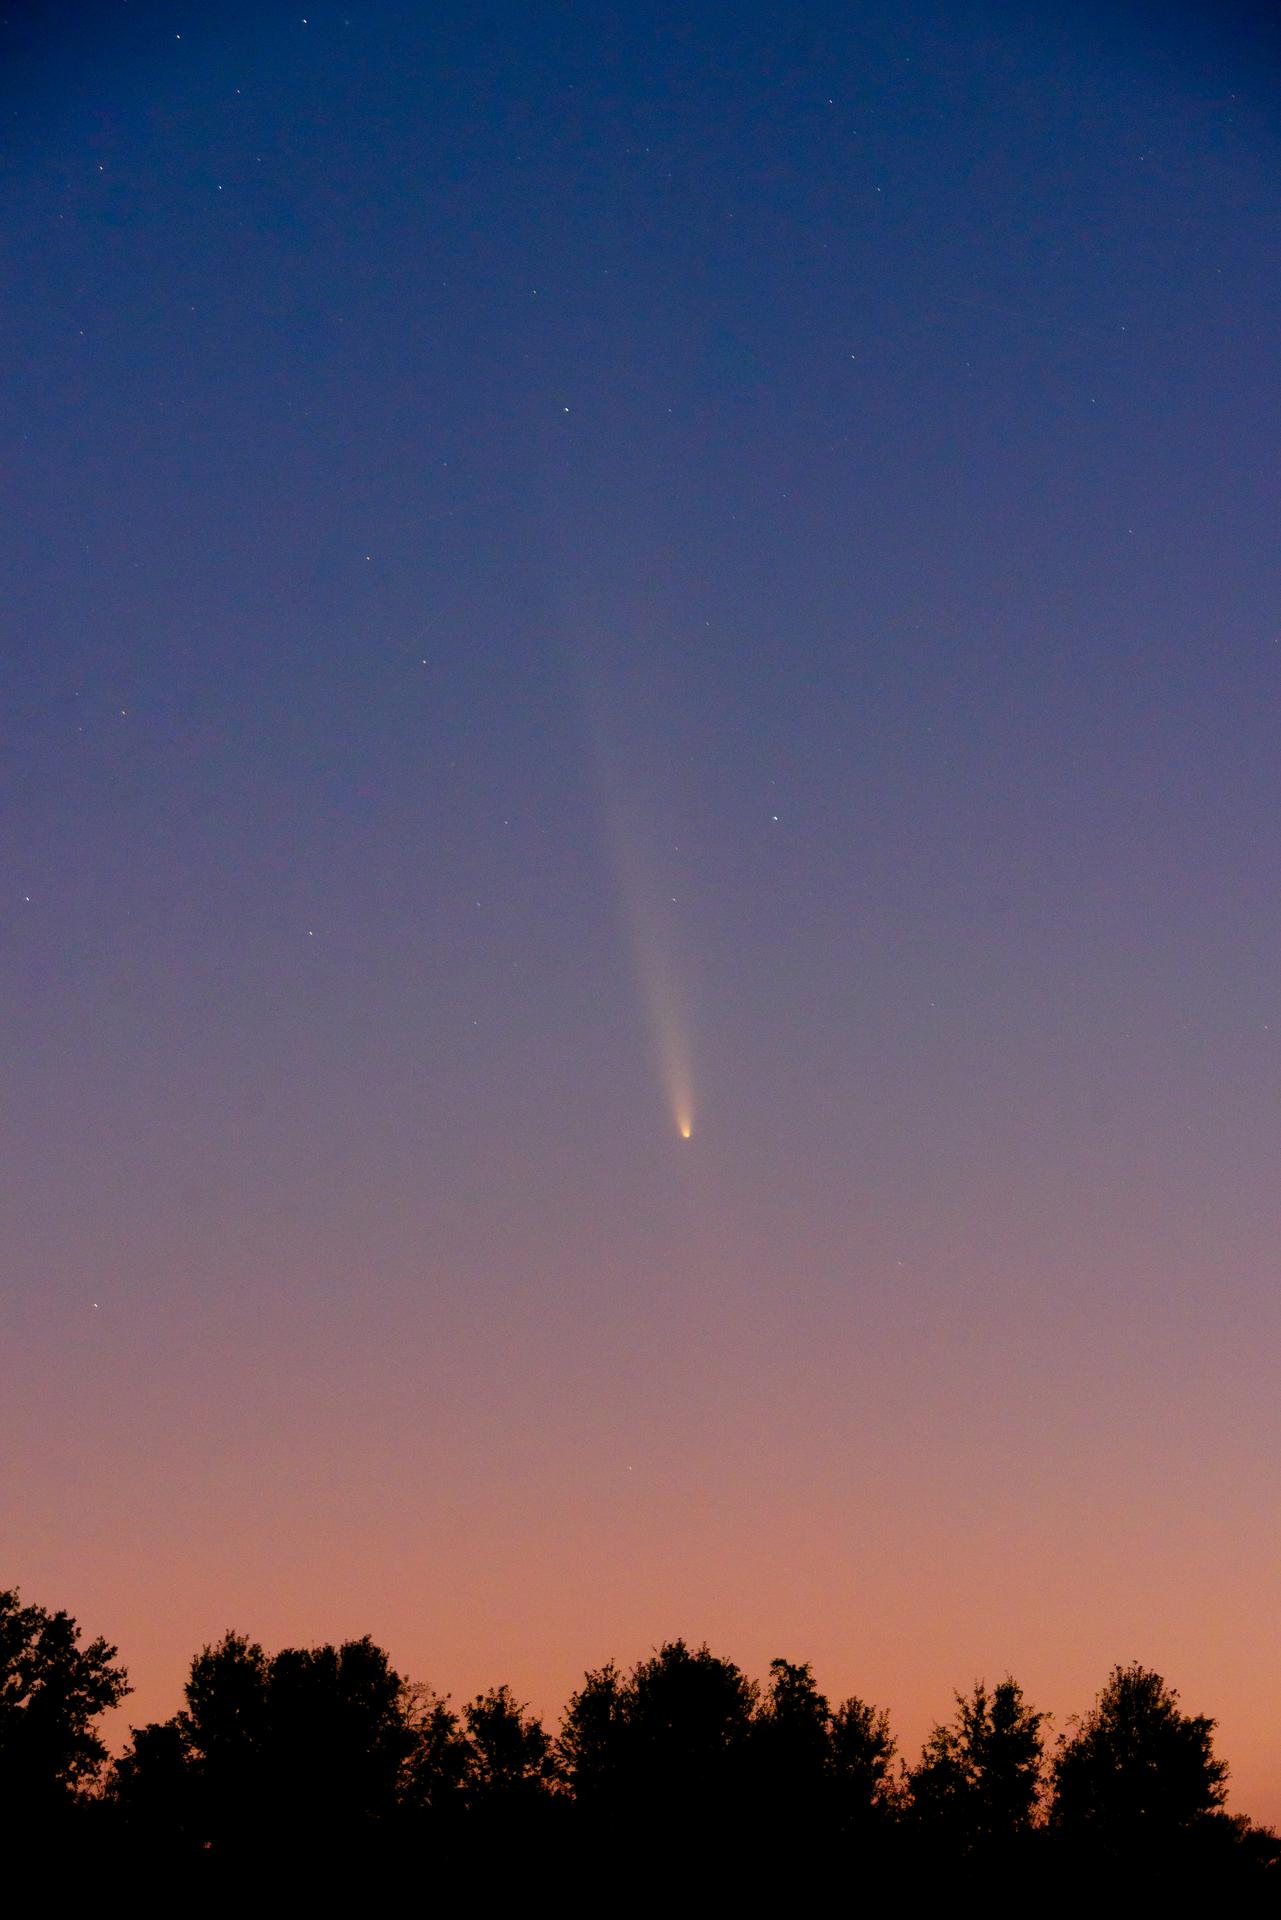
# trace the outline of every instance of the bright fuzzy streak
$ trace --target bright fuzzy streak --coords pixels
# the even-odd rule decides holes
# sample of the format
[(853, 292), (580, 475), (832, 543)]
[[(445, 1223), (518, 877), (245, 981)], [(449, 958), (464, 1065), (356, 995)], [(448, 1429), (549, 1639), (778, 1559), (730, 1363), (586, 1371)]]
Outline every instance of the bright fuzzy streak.
[(661, 884), (653, 849), (654, 833), (642, 821), (640, 807), (621, 798), (643, 790), (643, 782), (631, 777), (605, 723), (602, 700), (590, 690), (590, 676), (582, 672), (583, 710), (599, 786), (606, 838), (617, 888), (620, 913), (653, 1047), (658, 1073), (677, 1133), (683, 1141), (693, 1137), (694, 1102), (688, 1013), (677, 960), (679, 943), (671, 889)]
[(687, 1015), (676, 966), (676, 929), (665, 898), (652, 873), (637, 828), (621, 820), (615, 808), (611, 822), (616, 871), (633, 963), (646, 1014), (660, 1077), (677, 1132), (683, 1140), (691, 1139), (694, 1113), (693, 1087)]

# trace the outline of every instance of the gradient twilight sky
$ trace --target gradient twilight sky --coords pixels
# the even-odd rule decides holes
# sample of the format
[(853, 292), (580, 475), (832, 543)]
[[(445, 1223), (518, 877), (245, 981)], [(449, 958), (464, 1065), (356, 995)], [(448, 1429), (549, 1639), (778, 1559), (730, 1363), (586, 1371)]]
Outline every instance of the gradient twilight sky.
[(1264, 11), (1222, 4), (497, 5), (12, 6), (3, 28), (6, 494), (2, 656), (2, 1578), (118, 1642), (137, 1686), (129, 1721), (172, 1712), (191, 1652), (232, 1624), (271, 1645), (372, 1632), (403, 1671), (461, 1695), (502, 1679), (552, 1717), (585, 1668), (684, 1634), (761, 1672), (773, 1654), (813, 1660), (821, 1685), (885, 1703), (908, 1753), (974, 1677), (1012, 1672), (1061, 1725), (1124, 1659), (1152, 1664), (1219, 1725), (1240, 1809), (1281, 1819), (1281, 1304), (1281, 577), (1277, 541), (1281, 49)]

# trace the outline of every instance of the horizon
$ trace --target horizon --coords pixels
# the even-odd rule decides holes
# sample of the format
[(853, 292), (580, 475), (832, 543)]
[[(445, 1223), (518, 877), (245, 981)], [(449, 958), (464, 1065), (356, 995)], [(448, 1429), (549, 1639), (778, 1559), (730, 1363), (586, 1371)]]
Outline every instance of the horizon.
[[(977, 1686), (991, 1687), (1006, 1678), (1018, 1681), (1028, 1705), (1043, 1715), (1046, 1755), (1051, 1758), (1059, 1741), (1070, 1738), (1077, 1722), (1093, 1707), (1113, 1673), (1124, 1666), (1151, 1664), (1133, 1656), (1113, 1661), (1089, 1694), (1065, 1712), (1047, 1705), (1011, 1668), (971, 1674), (956, 1681), (936, 1708), (914, 1722), (910, 1735), (901, 1725), (893, 1702), (856, 1683), (826, 1686), (822, 1672), (815, 1669), (813, 1682), (833, 1707), (853, 1696), (886, 1713), (896, 1745), (894, 1767), (905, 1770), (918, 1762), (930, 1733), (950, 1720), (960, 1698)], [(737, 1659), (732, 1650), (691, 1636), (672, 1633), (624, 1656), (614, 1653), (586, 1662), (562, 1697), (549, 1706), (511, 1686), (513, 1697), (555, 1737), (573, 1693), (594, 1673), (613, 1663), (622, 1674), (659, 1653), (661, 1647), (678, 1641), (694, 1649), (705, 1647), (714, 1657), (731, 1661), (754, 1685), (763, 1685), (774, 1657), (812, 1666), (801, 1649), (781, 1650), (755, 1666)], [(117, 1754), (125, 1750), (130, 1732), (146, 1723), (168, 1720), (181, 1706), (182, 1682), (169, 1700), (149, 1696), (145, 1711), (140, 1711), (123, 1648), (115, 1649), (131, 1688), (120, 1705), (108, 1711), (103, 1722), (109, 1748)], [(1256, 1809), (1243, 1805), (1234, 1788), (1235, 1774), (1219, 1718), (1205, 1701), (1188, 1699), (1176, 1676), (1161, 1674), (1185, 1714), (1207, 1714), (1214, 1724), (1214, 1753), (1227, 1765), (1227, 1810), (1265, 1826), (1270, 1824)], [(452, 1687), (439, 1675), (412, 1671), (397, 1661), (391, 1648), (384, 1648), (403, 1685), (426, 1687), (456, 1710), (494, 1686), (510, 1685), (510, 1675), (491, 1673), (462, 1688)], [(195, 1655), (216, 1646), (226, 1633), (237, 1633), (252, 1644), (261, 1644), (270, 1659), (285, 1643), (273, 1644), (242, 1625), (230, 1624), (193, 1647), (183, 1667), (183, 1681)], [(365, 1637), (352, 1632), (305, 1644), (340, 1644)], [(97, 1630), (81, 1620), (82, 1639), (87, 1641)], [(371, 1635), (374, 1645), (383, 1646), (375, 1633)], [(38, 1597), (22, 1594), (27, 1604)]]

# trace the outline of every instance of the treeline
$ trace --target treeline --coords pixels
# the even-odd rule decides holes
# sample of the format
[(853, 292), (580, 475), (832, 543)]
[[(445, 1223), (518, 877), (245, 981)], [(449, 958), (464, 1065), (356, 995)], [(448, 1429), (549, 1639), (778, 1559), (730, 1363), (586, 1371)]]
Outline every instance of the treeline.
[(502, 1685), (461, 1706), (402, 1678), (371, 1639), (274, 1653), (232, 1632), (193, 1658), (180, 1713), (135, 1729), (118, 1759), (108, 1757), (99, 1721), (130, 1692), (114, 1648), (99, 1639), (83, 1646), (75, 1621), (0, 1591), (0, 1805), (11, 1835), (10, 1860), (26, 1845), (57, 1867), (159, 1873), (173, 1889), (246, 1884), (246, 1874), (382, 1876), (417, 1886), (425, 1873), (440, 1899), (549, 1880), (562, 1904), (617, 1904), (627, 1890), (790, 1894), (844, 1885), (853, 1895), (927, 1884), (1079, 1891), (1203, 1886), (1241, 1901), (1281, 1893), (1281, 1840), (1224, 1808), (1227, 1765), (1214, 1753), (1212, 1719), (1184, 1714), (1164, 1679), (1138, 1665), (1115, 1668), (1089, 1710), (1056, 1738), (1012, 1677), (956, 1694), (951, 1717), (934, 1728), (915, 1761), (900, 1758), (886, 1712), (855, 1697), (833, 1706), (806, 1665), (775, 1659), (762, 1685), (707, 1649), (671, 1641), (626, 1672), (611, 1664), (585, 1676), (554, 1736)]

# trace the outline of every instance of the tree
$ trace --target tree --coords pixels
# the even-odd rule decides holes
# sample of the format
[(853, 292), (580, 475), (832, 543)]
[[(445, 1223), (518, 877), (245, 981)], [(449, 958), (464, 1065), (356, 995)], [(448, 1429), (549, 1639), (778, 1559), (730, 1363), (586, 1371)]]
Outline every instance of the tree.
[(51, 1613), (36, 1605), (22, 1606), (17, 1590), (0, 1591), (0, 1807), (16, 1829), (71, 1807), (97, 1779), (107, 1754), (95, 1724), (100, 1715), (119, 1704), (129, 1691), (125, 1669), (115, 1664), (117, 1649), (100, 1637), (82, 1648), (79, 1624), (65, 1611)]
[(1115, 1848), (1163, 1846), (1207, 1823), (1225, 1799), (1228, 1766), (1213, 1755), (1214, 1721), (1204, 1716), (1188, 1716), (1178, 1710), (1178, 1696), (1157, 1673), (1136, 1665), (1115, 1668), (1089, 1713), (1080, 1721), (1072, 1738), (1063, 1740), (1053, 1766), (1052, 1824), (1062, 1833)]
[(1018, 1684), (1008, 1676), (990, 1692), (980, 1680), (970, 1696), (955, 1695), (957, 1711), (951, 1724), (935, 1726), (925, 1743), (920, 1764), (907, 1776), (913, 1821), (928, 1830), (943, 1850), (966, 1854), (1014, 1839), (1032, 1826), (1039, 1799), (1042, 1775), (1042, 1725), (1046, 1716), (1027, 1707)]
[(890, 1867), (888, 1842), (894, 1798), (890, 1768), (895, 1748), (885, 1715), (852, 1698), (834, 1710), (817, 1686), (810, 1666), (775, 1658), (753, 1715), (749, 1750), (750, 1778), (740, 1815), (752, 1825), (741, 1835), (750, 1841), (750, 1867), (738, 1876), (738, 1896), (750, 1905), (766, 1900), (786, 1910), (829, 1906), (833, 1887), (842, 1879), (865, 1901)]
[(472, 1767), (472, 1747), (448, 1701), (422, 1684), (406, 1684), (402, 1699), (402, 1713), (410, 1742), (401, 1772), (400, 1803), (411, 1815), (429, 1818), (437, 1830), (462, 1814)]
[(534, 1813), (555, 1785), (559, 1774), (552, 1742), (539, 1720), (515, 1700), (508, 1686), (502, 1685), (474, 1698), (462, 1711), (470, 1753), (466, 1789), (469, 1806), (490, 1816)]
[[(328, 1855), (368, 1845), (374, 1829), (395, 1817), (416, 1736), (408, 1718), (405, 1687), (384, 1653), (368, 1637), (334, 1646), (283, 1649), (271, 1658), (257, 1645), (230, 1631), (216, 1646), (204, 1648), (193, 1662), (186, 1690), (187, 1707), (176, 1723), (192, 1779), (197, 1822), (203, 1836), (219, 1853), (300, 1852)], [(125, 1790), (138, 1795), (141, 1782)]]
[(583, 1686), (569, 1699), (557, 1744), (561, 1766), (579, 1805), (597, 1812), (617, 1797), (626, 1763), (626, 1713), (629, 1687), (612, 1661), (602, 1668), (585, 1674)]
[(185, 1689), (186, 1711), (177, 1717), (192, 1772), (202, 1840), (219, 1850), (244, 1850), (261, 1844), (268, 1829), (267, 1770), (269, 1662), (262, 1647), (229, 1630), (215, 1647), (207, 1645), (193, 1659)]
[(706, 1646), (693, 1651), (682, 1640), (666, 1643), (623, 1678), (612, 1665), (589, 1674), (567, 1708), (559, 1750), (579, 1809), (602, 1843), (616, 1843), (623, 1829), (644, 1829), (652, 1849), (696, 1851), (706, 1860), (726, 1848), (729, 1828), (741, 1814), (748, 1782), (752, 1721), (758, 1690), (733, 1663), (714, 1656)]
[(898, 1791), (891, 1771), (896, 1750), (887, 1714), (851, 1696), (834, 1711), (829, 1730), (829, 1741), (834, 1825), (845, 1834), (865, 1838), (875, 1829), (885, 1827), (898, 1810)]
[(284, 1832), (324, 1850), (361, 1841), (375, 1827), (394, 1816), (401, 1774), (413, 1740), (404, 1717), (403, 1686), (386, 1653), (367, 1636), (341, 1645), (281, 1650), (268, 1664), (265, 1757), (276, 1822)]
[(150, 1723), (131, 1730), (131, 1743), (115, 1764), (110, 1781), (110, 1797), (128, 1840), (153, 1858), (178, 1854), (199, 1845), (199, 1826), (196, 1787), (186, 1730), (179, 1716), (162, 1723)]
[(827, 1827), (831, 1784), (831, 1710), (827, 1698), (817, 1689), (809, 1663), (794, 1664), (779, 1657), (771, 1661), (769, 1679), (751, 1720), (751, 1809), (757, 1818), (793, 1841), (810, 1840)]

